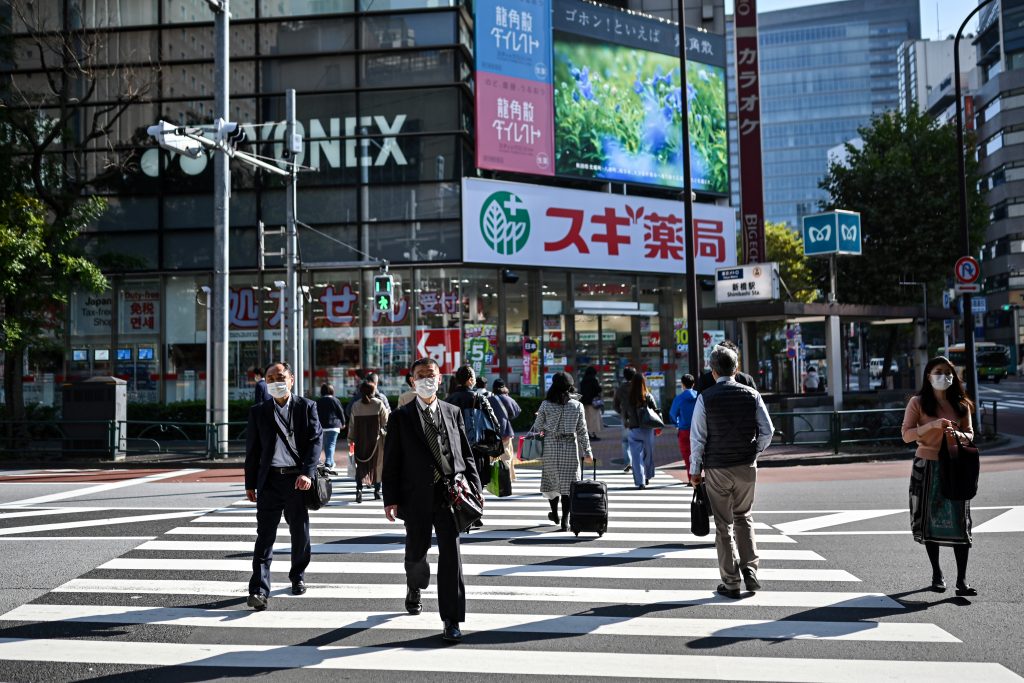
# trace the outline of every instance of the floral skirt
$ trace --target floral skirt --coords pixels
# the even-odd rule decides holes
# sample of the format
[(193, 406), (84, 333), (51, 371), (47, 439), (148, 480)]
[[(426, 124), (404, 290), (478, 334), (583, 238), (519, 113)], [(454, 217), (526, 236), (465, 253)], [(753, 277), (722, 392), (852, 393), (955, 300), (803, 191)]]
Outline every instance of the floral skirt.
[(909, 491), (909, 502), (912, 532), (915, 541), (919, 543), (932, 542), (942, 545), (972, 545), (971, 529), (972, 525), (969, 501), (951, 501), (942, 496), (940, 483), (939, 462), (919, 458), (915, 458), (913, 463)]

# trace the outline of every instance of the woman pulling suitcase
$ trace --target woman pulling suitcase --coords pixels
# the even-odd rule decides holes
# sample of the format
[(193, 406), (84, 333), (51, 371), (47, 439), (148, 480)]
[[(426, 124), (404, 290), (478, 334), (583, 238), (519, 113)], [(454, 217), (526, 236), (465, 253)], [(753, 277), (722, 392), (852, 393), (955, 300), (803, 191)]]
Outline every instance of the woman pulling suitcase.
[[(574, 394), (575, 388), (571, 375), (561, 371), (553, 376), (551, 386), (538, 411), (531, 431), (544, 433), (543, 469), (540, 489), (543, 496), (548, 499), (551, 509), (548, 518), (555, 523), (561, 523), (561, 530), (567, 531), (569, 523), (569, 500), (572, 484), (581, 478), (581, 453), (589, 457), (593, 457), (582, 404)], [(562, 514), (559, 518), (558, 509), (559, 498), (562, 502)]]

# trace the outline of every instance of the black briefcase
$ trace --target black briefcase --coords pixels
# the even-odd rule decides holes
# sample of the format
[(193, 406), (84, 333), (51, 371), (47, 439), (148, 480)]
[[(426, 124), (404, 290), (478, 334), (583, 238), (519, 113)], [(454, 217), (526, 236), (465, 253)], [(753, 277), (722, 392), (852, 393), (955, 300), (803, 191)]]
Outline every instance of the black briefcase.
[(324, 466), (320, 466), (314, 473), (311, 487), (304, 492), (305, 496), (305, 504), (308, 510), (318, 510), (329, 503), (333, 492), (333, 486)]
[(694, 486), (694, 490), (691, 505), (691, 515), (690, 520), (691, 534), (698, 537), (702, 537), (710, 534), (710, 506), (704, 484), (701, 483)]

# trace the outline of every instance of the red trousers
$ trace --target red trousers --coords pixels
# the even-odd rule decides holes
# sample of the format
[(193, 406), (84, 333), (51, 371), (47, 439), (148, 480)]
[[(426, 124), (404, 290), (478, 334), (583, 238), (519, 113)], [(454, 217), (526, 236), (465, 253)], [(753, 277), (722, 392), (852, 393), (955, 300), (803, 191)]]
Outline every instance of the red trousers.
[(678, 430), (678, 440), (680, 455), (687, 472), (689, 471), (691, 450), (690, 443), (690, 430)]

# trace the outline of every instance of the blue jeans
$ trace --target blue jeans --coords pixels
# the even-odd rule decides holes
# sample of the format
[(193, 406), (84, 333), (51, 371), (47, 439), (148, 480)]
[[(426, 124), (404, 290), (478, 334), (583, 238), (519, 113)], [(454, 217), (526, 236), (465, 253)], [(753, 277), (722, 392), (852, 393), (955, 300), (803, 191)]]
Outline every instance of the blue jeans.
[(624, 465), (631, 465), (629, 446), (629, 434), (630, 430), (626, 427), (622, 427), (621, 432), (621, 442)]
[(634, 482), (638, 486), (645, 485), (647, 480), (654, 477), (654, 428), (630, 428), (629, 433), (629, 452)]
[(334, 465), (334, 453), (339, 436), (339, 432), (325, 430), (323, 433), (323, 448), (325, 455), (325, 466), (333, 469)]

